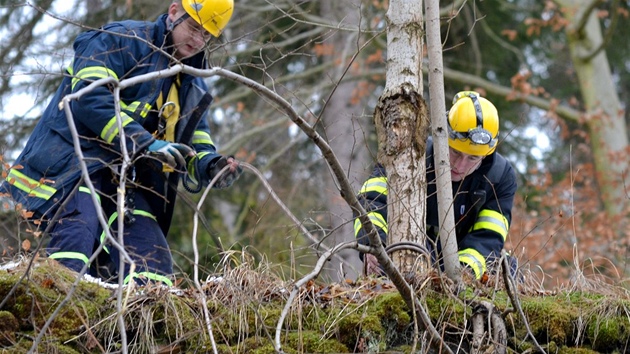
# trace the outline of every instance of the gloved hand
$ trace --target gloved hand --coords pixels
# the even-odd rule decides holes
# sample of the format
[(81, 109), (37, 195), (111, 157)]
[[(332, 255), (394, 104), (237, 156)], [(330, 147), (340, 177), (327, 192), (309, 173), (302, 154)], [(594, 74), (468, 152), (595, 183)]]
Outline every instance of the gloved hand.
[(194, 152), (189, 146), (182, 144), (169, 142), (161, 140), (156, 140), (148, 146), (148, 150), (149, 154), (155, 157), (170, 167), (174, 169), (182, 168), (186, 166), (186, 157), (190, 157), (194, 156)]
[(363, 257), (364, 265), (364, 272), (366, 276), (374, 276), (378, 277), (386, 275), (385, 274), (379, 263), (378, 259), (374, 255), (365, 253)]
[(212, 180), (225, 166), (230, 165), (229, 169), (224, 172), (218, 179), (212, 187), (219, 189), (223, 189), (228, 187), (232, 185), (235, 180), (239, 178), (242, 173), (242, 168), (240, 165), (239, 161), (230, 156), (230, 157), (223, 156), (209, 165), (206, 171), (209, 179)]

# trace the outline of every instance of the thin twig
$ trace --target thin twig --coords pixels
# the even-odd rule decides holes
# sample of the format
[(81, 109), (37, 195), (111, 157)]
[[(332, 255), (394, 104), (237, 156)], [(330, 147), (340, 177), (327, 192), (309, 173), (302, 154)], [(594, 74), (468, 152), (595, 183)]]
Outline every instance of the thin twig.
[(515, 281), (510, 272), (510, 266), (509, 266), (505, 249), (502, 252), (502, 260), (503, 274), (506, 290), (514, 307), (516, 308), (524, 324), (527, 331), (527, 335), (532, 339), (535, 345), (539, 352), (546, 354), (544, 350), (537, 341), (535, 337), (532, 332), (527, 319), (523, 311), (518, 298), (516, 288)]

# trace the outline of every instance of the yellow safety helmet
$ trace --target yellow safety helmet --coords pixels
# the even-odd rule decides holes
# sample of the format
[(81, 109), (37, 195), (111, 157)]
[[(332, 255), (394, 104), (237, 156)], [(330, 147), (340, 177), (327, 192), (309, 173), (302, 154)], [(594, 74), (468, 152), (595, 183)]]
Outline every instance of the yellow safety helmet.
[(206, 30), (215, 37), (219, 36), (230, 20), (233, 12), (234, 5), (233, 0), (182, 0), (182, 5), (187, 14), (203, 27)]
[(449, 146), (456, 150), (470, 155), (485, 156), (494, 152), (498, 141), (499, 127), (499, 119), (497, 109), (490, 101), (473, 91), (463, 91), (456, 94), (453, 99), (453, 105), (448, 113)]

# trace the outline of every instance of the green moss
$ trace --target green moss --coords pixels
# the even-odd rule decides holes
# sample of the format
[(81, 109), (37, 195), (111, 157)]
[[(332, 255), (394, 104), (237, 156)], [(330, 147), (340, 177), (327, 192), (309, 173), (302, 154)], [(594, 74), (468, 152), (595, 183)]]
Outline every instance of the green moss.
[(564, 346), (560, 348), (559, 348), (557, 352), (559, 354), (599, 354), (599, 352), (586, 348), (582, 348), (568, 347)]
[(303, 353), (345, 353), (350, 352), (346, 346), (335, 340), (322, 338), (320, 333), (313, 331), (307, 331), (305, 332), (296, 332), (288, 335), (284, 344), (283, 345), (283, 349), (289, 348), (294, 349), (298, 352)]
[[(322, 338), (321, 334), (314, 331), (305, 331), (301, 332), (293, 332), (281, 338), (282, 350), (286, 353), (345, 353), (352, 352), (346, 347), (335, 340)], [(266, 354), (275, 354), (274, 342), (266, 338), (256, 337), (252, 337), (246, 339), (235, 345), (229, 346), (223, 344), (217, 346), (218, 353), (231, 353)]]
[(15, 334), (17, 333), (19, 328), (19, 324), (17, 320), (13, 314), (7, 311), (0, 311), (0, 347), (8, 346), (15, 342), (16, 338)]
[[(536, 338), (544, 342), (553, 341), (562, 344), (568, 344), (572, 342), (574, 333), (574, 324), (578, 317), (579, 313), (578, 309), (565, 299), (560, 297), (546, 297), (542, 298), (530, 299), (521, 303), (521, 305), (527, 316), (531, 330)], [(520, 329), (517, 333), (517, 337), (526, 338), (525, 328), (520, 318), (516, 319), (519, 324)]]
[[(387, 292), (382, 289), (372, 292), (362, 289), (360, 301), (351, 301), (343, 296), (320, 299), (310, 295), (293, 304), (283, 323), (281, 342), (286, 353), (320, 353), (408, 351), (413, 341), (413, 316), (401, 296), (394, 290)], [(548, 296), (520, 296), (520, 302), (528, 323), (539, 343), (550, 353), (566, 353), (623, 352), (625, 343), (622, 339), (630, 337), (630, 322), (626, 315), (630, 310), (630, 302), (626, 299), (612, 299), (595, 294), (574, 292)], [(175, 343), (182, 352), (210, 352), (212, 347), (202, 307), (195, 295), (177, 296), (160, 289), (149, 289), (130, 296), (125, 303), (124, 319), (130, 353), (150, 352), (157, 345), (162, 347)], [(32, 269), (11, 296), (6, 296), (25, 270), (0, 271), (0, 296), (7, 301), (0, 314), (0, 334), (22, 332), (14, 337), (5, 334), (6, 342), (0, 342), (5, 348), (1, 353), (22, 353), (29, 349), (35, 336), (34, 328), (40, 328), (72, 288), (76, 274), (44, 262)], [(38, 352), (64, 353), (89, 352), (88, 348), (95, 348), (93, 340), (97, 340), (107, 352), (121, 350), (118, 324), (114, 315), (117, 311), (116, 300), (113, 293), (94, 284), (81, 282), (44, 336)], [(249, 299), (247, 293), (242, 298), (228, 297), (208, 301), (214, 340), (220, 353), (262, 354), (275, 352), (273, 345), (277, 323), (286, 304), (282, 297), (267, 300)], [(470, 317), (470, 300), (492, 301), (501, 312), (512, 306), (505, 292), (496, 288), (470, 288), (460, 298), (426, 287), (418, 294), (438, 331), (449, 329), (448, 342), (456, 336), (459, 344)], [(514, 312), (506, 316), (509, 352), (536, 351), (519, 315)], [(89, 338), (85, 331), (86, 325), (94, 336)]]
[(461, 329), (465, 324), (464, 321), (468, 318), (470, 318), (470, 307), (465, 307), (456, 299), (446, 294), (432, 291), (427, 291), (425, 295), (426, 310), (431, 318), (436, 319), (440, 319), (445, 322), (448, 322), (455, 325)]
[(399, 293), (397, 292), (392, 292), (390, 293), (386, 293), (376, 298), (373, 305), (378, 313), (385, 321), (390, 322), (400, 329), (408, 325), (412, 320), (409, 309)]
[(628, 319), (624, 317), (614, 316), (590, 322), (587, 328), (587, 336), (589, 339), (594, 350), (605, 352), (609, 352), (616, 348), (624, 345), (629, 337), (628, 324)]
[(371, 343), (378, 342), (384, 342), (385, 338), (385, 331), (382, 326), (379, 311), (375, 311), (371, 304), (366, 306), (367, 307), (359, 312), (351, 313), (340, 319), (338, 323), (339, 341), (346, 346), (353, 349), (358, 343), (366, 341)]
[[(42, 341), (37, 348), (37, 352), (42, 353), (69, 354), (80, 354), (80, 352), (68, 346), (64, 345), (57, 342), (47, 341)], [(30, 340), (23, 339), (13, 345), (8, 347), (2, 348), (0, 353), (5, 354), (22, 354), (27, 352), (31, 348), (34, 343)]]

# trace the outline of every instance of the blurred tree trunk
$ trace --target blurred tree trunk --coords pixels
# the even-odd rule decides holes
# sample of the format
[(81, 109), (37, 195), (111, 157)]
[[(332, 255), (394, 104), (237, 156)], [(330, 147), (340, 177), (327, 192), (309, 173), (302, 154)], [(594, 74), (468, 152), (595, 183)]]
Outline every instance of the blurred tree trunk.
[[(353, 1), (321, 2), (321, 17), (332, 21), (331, 26), (356, 29), (352, 31), (340, 30), (335, 33), (331, 44), (335, 49), (328, 60), (334, 63), (324, 79), (339, 83), (327, 102), (322, 118), (327, 140), (340, 162), (347, 172), (347, 177), (358, 191), (365, 177), (365, 168), (372, 160), (365, 142), (365, 136), (369, 135), (371, 122), (364, 119), (363, 100), (355, 99), (357, 82), (349, 80), (344, 80), (345, 72), (349, 65), (358, 63), (362, 59), (358, 56), (352, 64), (351, 59), (360, 50), (361, 0), (351, 0)], [(330, 246), (354, 239), (353, 224), (348, 220), (352, 220), (352, 212), (339, 194), (339, 188), (327, 169), (323, 169), (323, 180), (325, 184), (325, 199), (328, 204), (329, 218), (327, 222), (331, 230), (329, 238), (326, 242)], [(354, 279), (361, 273), (361, 263), (355, 250), (340, 255), (353, 266), (341, 268), (339, 262), (333, 258), (328, 273), (334, 281), (345, 278)]]
[(582, 99), (586, 112), (585, 122), (589, 130), (590, 141), (595, 163), (595, 167), (602, 200), (608, 213), (612, 217), (618, 216), (629, 207), (628, 182), (627, 177), (629, 172), (628, 145), (627, 129), (624, 116), (624, 110), (620, 103), (606, 53), (606, 42), (603, 36), (597, 10), (593, 4), (598, 2), (582, 0), (556, 0), (556, 3), (563, 7), (563, 14), (570, 23), (565, 27), (573, 64), (578, 77)]
[[(386, 15), (388, 28), (387, 39), (387, 68), (385, 89), (375, 109), (375, 122), (379, 144), (378, 161), (386, 168), (388, 181), (388, 245), (404, 241), (425, 244), (426, 218), (425, 200), (426, 196), (426, 168), (424, 159), (429, 122), (425, 102), (422, 95), (422, 77), (423, 19), (422, 14), (423, 2), (416, 0), (392, 0)], [(406, 250), (393, 252), (393, 262), (403, 274), (414, 270), (416, 255)]]
[(437, 179), (437, 198), (439, 208), (438, 212), (440, 223), (439, 237), (442, 248), (442, 256), (444, 260), (444, 266), (447, 276), (459, 284), (461, 280), (453, 205), (453, 194), (448, 142), (448, 130), (445, 106), (443, 58), (440, 19), (439, 0), (425, 0), (428, 61), (428, 75), (429, 85), (431, 128), (433, 139), (433, 156)]

